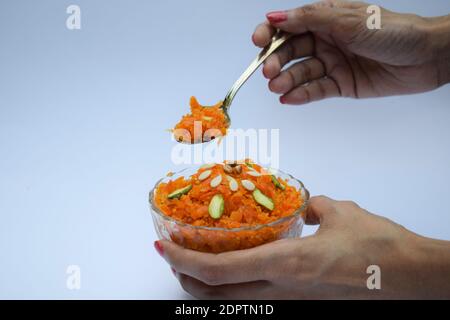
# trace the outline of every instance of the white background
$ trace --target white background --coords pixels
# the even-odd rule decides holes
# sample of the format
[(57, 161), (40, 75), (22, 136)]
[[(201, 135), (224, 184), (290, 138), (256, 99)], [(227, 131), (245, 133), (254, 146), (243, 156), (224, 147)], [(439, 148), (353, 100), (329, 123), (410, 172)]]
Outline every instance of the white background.
[[(0, 298), (112, 298), (165, 299), (186, 297), (165, 263), (152, 248), (156, 237), (147, 205), (147, 194), (154, 182), (168, 171), (180, 169), (171, 163), (170, 153), (174, 145), (165, 129), (170, 128), (186, 110), (190, 95), (196, 95), (202, 103), (211, 104), (218, 101), (257, 53), (250, 40), (253, 29), (267, 11), (298, 6), (305, 1), (74, 1), (1, 1), (0, 9)], [(324, 194), (337, 199), (351, 199), (371, 211), (386, 216), (419, 234), (450, 240), (450, 209), (448, 203), (450, 191), (450, 87), (419, 95), (365, 100), (332, 99), (302, 107), (280, 106), (276, 96), (267, 91), (267, 82), (258, 71), (239, 93), (231, 110), (234, 128), (281, 128), (281, 168), (304, 181), (313, 195)], [(432, 16), (450, 13), (449, 0), (411, 1), (378, 1), (392, 10)], [(82, 11), (82, 30), (70, 31), (65, 28), (66, 9), (69, 4), (79, 4)], [(70, 264), (80, 265), (82, 273), (82, 286), (80, 291), (67, 291), (65, 269)], [(308, 226), (304, 233), (311, 234), (316, 229)]]

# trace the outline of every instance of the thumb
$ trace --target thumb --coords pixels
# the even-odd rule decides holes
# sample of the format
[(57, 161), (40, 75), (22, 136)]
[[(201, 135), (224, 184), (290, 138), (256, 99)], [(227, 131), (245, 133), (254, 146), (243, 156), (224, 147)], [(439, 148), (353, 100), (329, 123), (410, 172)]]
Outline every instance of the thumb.
[(319, 2), (316, 3), (289, 10), (285, 11), (276, 11), (268, 13), (266, 16), (271, 25), (284, 31), (296, 34), (304, 33), (309, 31), (316, 32), (331, 33), (333, 25), (335, 24), (340, 12), (339, 8), (333, 6), (328, 2)]
[(332, 215), (336, 214), (336, 207), (337, 201), (332, 199), (325, 196), (317, 196), (310, 198), (308, 206), (306, 212), (306, 219), (305, 223), (311, 225), (319, 224), (323, 224), (328, 217)]

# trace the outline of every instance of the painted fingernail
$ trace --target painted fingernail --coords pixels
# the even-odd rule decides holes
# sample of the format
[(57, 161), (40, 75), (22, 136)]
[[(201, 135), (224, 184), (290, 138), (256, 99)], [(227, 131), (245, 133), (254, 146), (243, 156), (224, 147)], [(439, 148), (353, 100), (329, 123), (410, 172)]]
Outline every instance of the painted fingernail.
[(172, 266), (171, 269), (172, 273), (176, 276), (177, 272), (176, 271)]
[(158, 253), (162, 256), (163, 256), (164, 250), (163, 252), (163, 248), (160, 242), (159, 241), (155, 241), (154, 244), (154, 246)]
[(284, 96), (281, 96), (279, 99), (280, 103), (282, 104), (286, 104), (286, 101)]
[(276, 11), (266, 14), (267, 19), (272, 23), (279, 23), (287, 20), (287, 12), (285, 11)]

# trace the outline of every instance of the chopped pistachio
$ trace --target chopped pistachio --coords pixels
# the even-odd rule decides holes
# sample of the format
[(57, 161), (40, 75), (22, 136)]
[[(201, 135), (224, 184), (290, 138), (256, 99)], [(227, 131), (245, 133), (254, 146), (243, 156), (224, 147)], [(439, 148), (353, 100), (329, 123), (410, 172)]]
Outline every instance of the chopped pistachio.
[(285, 190), (285, 186), (273, 175), (271, 175), (272, 182), (273, 182), (276, 187), (282, 190)]
[(184, 187), (176, 190), (168, 195), (167, 198), (170, 199), (179, 198), (183, 195), (186, 194), (191, 190), (192, 186), (193, 185), (188, 185)]
[(274, 205), (273, 200), (268, 197), (262, 193), (259, 189), (255, 189), (253, 192), (253, 197), (257, 203), (263, 206), (269, 210), (271, 211), (274, 209)]
[(218, 219), (222, 216), (224, 209), (224, 199), (222, 195), (221, 194), (218, 194), (214, 195), (210, 202), (208, 209), (209, 215), (214, 219)]

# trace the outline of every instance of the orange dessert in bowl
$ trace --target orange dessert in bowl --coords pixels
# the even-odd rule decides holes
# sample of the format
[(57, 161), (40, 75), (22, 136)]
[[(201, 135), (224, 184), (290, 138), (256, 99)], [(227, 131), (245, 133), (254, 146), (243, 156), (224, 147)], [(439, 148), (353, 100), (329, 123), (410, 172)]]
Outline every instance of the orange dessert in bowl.
[(154, 223), (158, 236), (162, 239), (171, 240), (183, 247), (199, 251), (215, 253), (250, 248), (280, 239), (301, 236), (309, 194), (301, 181), (279, 170), (275, 173), (248, 160), (240, 162), (209, 164), (196, 168), (189, 168), (159, 180), (151, 192), (149, 198)]

